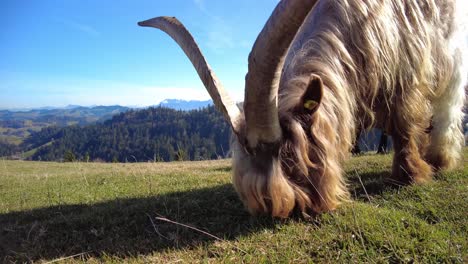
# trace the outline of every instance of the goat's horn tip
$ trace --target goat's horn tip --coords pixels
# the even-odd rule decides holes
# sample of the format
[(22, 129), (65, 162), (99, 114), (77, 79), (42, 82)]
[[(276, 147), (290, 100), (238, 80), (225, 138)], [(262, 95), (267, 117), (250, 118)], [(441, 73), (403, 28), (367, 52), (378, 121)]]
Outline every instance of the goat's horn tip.
[(144, 20), (146, 21), (142, 21), (138, 22), (138, 25), (143, 27), (148, 26), (148, 20)]

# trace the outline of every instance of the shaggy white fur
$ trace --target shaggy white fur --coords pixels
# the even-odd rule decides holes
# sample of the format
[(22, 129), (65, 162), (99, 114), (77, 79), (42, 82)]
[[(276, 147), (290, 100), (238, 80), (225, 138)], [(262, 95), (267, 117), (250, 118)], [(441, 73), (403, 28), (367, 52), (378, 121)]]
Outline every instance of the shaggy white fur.
[(464, 117), (463, 108), (465, 101), (468, 78), (468, 3), (465, 1), (457, 1), (455, 9), (455, 30), (449, 41), (449, 52), (455, 62), (453, 76), (450, 80), (446, 90), (441, 93), (440, 96), (435, 98), (433, 102), (433, 113), (432, 124), (433, 128), (430, 134), (430, 145), (427, 152), (427, 158), (435, 163), (436, 166), (452, 169), (456, 166), (457, 162), (461, 160), (461, 150), (465, 141), (463, 133), (462, 122)]

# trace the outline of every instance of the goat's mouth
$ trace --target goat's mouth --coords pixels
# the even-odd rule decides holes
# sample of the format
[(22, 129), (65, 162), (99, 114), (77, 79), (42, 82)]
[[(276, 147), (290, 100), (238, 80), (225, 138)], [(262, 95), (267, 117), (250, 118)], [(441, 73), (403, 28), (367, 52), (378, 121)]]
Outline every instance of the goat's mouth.
[(238, 152), (234, 152), (233, 159), (233, 183), (235, 188), (244, 204), (250, 213), (254, 215), (269, 215), (274, 217), (283, 218), (289, 217), (295, 206), (295, 193), (286, 176), (283, 171), (279, 158), (280, 148), (280, 143), (276, 144), (262, 144), (260, 148), (256, 148), (254, 153), (249, 154), (238, 148), (242, 148), (241, 144), (237, 144)]

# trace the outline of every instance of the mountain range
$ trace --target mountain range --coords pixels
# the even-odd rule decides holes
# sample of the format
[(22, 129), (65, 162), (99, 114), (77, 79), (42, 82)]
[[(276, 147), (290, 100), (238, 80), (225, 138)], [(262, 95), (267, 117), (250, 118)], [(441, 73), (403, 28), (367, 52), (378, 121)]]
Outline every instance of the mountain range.
[(129, 110), (130, 108), (122, 106), (116, 105), (114, 106), (96, 106), (92, 107), (74, 106), (70, 106), (62, 108), (45, 108), (33, 109), (25, 111), (0, 110), (0, 122), (18, 123), (28, 121), (35, 123), (47, 123), (60, 126), (69, 125), (70, 123), (77, 124), (86, 124), (109, 119), (114, 115)]
[(207, 100), (203, 101), (193, 100), (188, 101), (184, 100), (174, 99), (166, 99), (161, 102), (158, 106), (169, 108), (177, 110), (182, 110), (186, 111), (193, 110), (201, 108), (206, 107), (213, 104), (212, 100)]
[[(53, 107), (49, 106), (30, 109), (18, 109), (0, 110), (0, 141), (2, 141), (18, 145), (33, 132), (39, 131), (43, 128), (52, 126), (63, 127), (73, 125), (78, 125), (82, 126), (96, 123), (100, 123), (110, 119), (117, 114), (124, 113), (133, 109), (145, 109), (148, 107), (130, 107), (117, 105), (109, 106), (89, 106), (69, 105), (64, 107)], [(212, 104), (212, 100), (202, 101), (193, 100), (189, 101), (174, 99), (167, 99), (152, 107), (163, 107), (185, 111), (198, 109)]]
[[(27, 120), (39, 122), (46, 122), (62, 120), (73, 121), (83, 124), (110, 119), (113, 115), (133, 109), (141, 109), (147, 107), (133, 107), (116, 105), (108, 106), (90, 106), (68, 105), (64, 107), (56, 107), (48, 106), (35, 108), (15, 109), (6, 109), (0, 110), (0, 121), (25, 121)], [(212, 105), (212, 100), (203, 100), (205, 101), (195, 100), (166, 99), (152, 107), (163, 107), (185, 111), (194, 110)], [(66, 125), (59, 122), (57, 125)]]

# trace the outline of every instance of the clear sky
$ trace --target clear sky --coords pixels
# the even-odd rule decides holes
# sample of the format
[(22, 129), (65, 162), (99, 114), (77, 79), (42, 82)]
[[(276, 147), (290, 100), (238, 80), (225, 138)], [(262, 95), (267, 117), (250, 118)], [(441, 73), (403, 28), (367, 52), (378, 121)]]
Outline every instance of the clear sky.
[(90, 105), (109, 105), (144, 106), (156, 104), (167, 98), (192, 99), (208, 99), (209, 97), (191, 64), (174, 41), (157, 29), (137, 27), (137, 22), (161, 15), (177, 16), (193, 34), (210, 64), (229, 92), (237, 100), (242, 100), (245, 76), (247, 69), (247, 57), (255, 39), (279, 0), (238, 0), (234, 1), (212, 0), (0, 0), (0, 90), (0, 109), (11, 108), (26, 108), (46, 106), (64, 106), (69, 104)]

